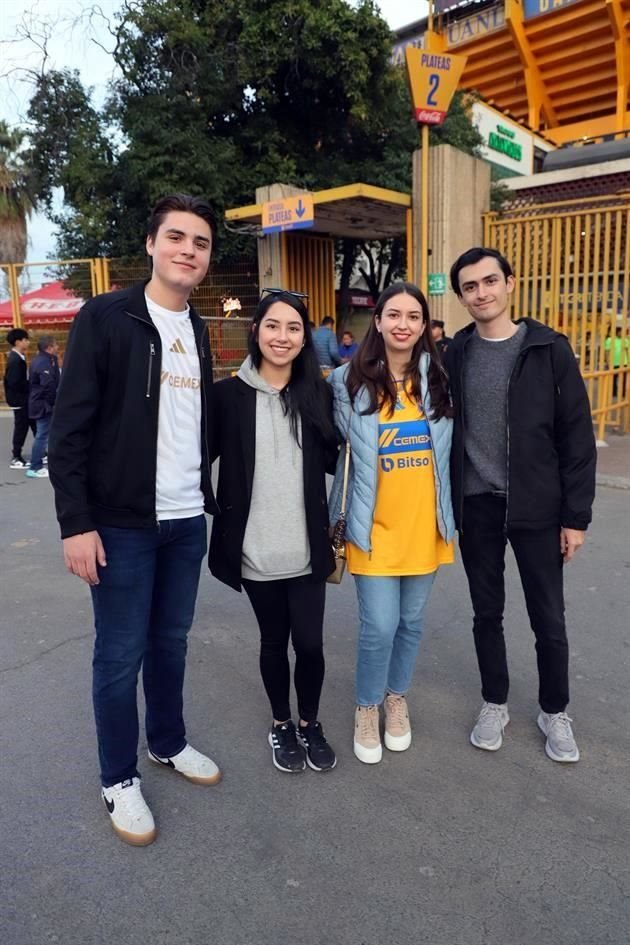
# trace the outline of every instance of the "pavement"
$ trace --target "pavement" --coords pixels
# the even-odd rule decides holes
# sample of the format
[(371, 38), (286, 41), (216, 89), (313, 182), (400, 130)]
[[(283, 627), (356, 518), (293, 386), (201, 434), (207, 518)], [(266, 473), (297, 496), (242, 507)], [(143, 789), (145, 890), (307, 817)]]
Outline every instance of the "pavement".
[[(4, 945), (336, 945), (626, 945), (630, 940), (629, 694), (630, 646), (630, 492), (601, 485), (587, 542), (566, 572), (566, 602), (571, 645), (572, 715), (583, 759), (576, 765), (557, 765), (547, 758), (535, 723), (537, 687), (534, 650), (512, 554), (508, 554), (506, 632), (511, 669), (510, 720), (502, 750), (490, 754), (474, 749), (467, 738), (480, 702), (467, 587), (460, 563), (440, 571), (429, 607), (425, 636), (409, 701), (414, 734), (410, 750), (400, 754), (387, 753), (379, 766), (362, 766), (352, 754), (353, 679), (357, 617), (352, 578), (329, 590), (325, 627), (327, 670), (320, 716), (340, 761), (333, 773), (289, 776), (273, 769), (266, 737), (270, 714), (258, 674), (256, 625), (246, 599), (203, 573), (195, 622), (190, 635), (186, 696), (188, 738), (220, 763), (225, 779), (213, 789), (195, 786), (147, 762), (144, 736), (139, 747), (143, 789), (156, 817), (159, 837), (151, 847), (131, 848), (114, 836), (100, 798), (90, 693), (92, 619), (88, 588), (63, 570), (50, 484), (8, 469), (10, 417), (0, 415), (0, 885), (0, 942)], [(624, 441), (600, 452), (601, 474), (625, 479)]]
[(606, 446), (598, 446), (597, 485), (608, 486), (615, 488), (630, 489), (630, 434), (620, 435), (613, 433), (608, 433), (605, 442)]

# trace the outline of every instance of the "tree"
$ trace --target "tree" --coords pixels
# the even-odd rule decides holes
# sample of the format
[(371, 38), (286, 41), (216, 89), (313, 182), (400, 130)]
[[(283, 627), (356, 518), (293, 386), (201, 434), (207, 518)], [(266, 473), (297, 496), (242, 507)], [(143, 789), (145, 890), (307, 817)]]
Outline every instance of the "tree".
[(11, 130), (5, 121), (0, 121), (0, 263), (16, 263), (23, 262), (26, 256), (27, 244), (27, 221), (35, 208), (30, 170), (23, 156), (22, 145), (25, 137), (23, 131), (16, 129)]
[[(400, 80), (390, 61), (391, 35), (372, 0), (361, 0), (355, 8), (342, 0), (290, 0), (141, 0), (124, 6), (112, 28), (115, 44), (112, 54), (120, 71), (105, 108), (95, 112), (88, 93), (73, 73), (49, 73), (39, 79), (29, 116), (33, 125), (32, 150), (38, 156), (38, 183), (47, 202), (54, 186), (63, 186), (65, 210), (57, 217), (62, 251), (90, 253), (98, 241), (102, 250), (121, 255), (137, 244), (152, 202), (165, 191), (177, 189), (206, 194), (218, 209), (251, 201), (256, 185), (280, 179), (312, 190), (356, 180), (399, 188), (408, 174), (412, 125), (407, 113), (400, 124)], [(225, 234), (221, 242), (223, 255), (242, 251), (244, 241)]]

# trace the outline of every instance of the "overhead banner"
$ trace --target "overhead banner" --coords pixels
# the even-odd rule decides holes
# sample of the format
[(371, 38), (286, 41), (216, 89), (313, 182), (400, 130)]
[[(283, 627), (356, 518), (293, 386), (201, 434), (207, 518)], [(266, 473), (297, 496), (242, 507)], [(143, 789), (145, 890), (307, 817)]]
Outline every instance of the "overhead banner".
[(523, 5), (524, 19), (530, 19), (557, 10), (581, 1), (582, 0), (522, 0)]

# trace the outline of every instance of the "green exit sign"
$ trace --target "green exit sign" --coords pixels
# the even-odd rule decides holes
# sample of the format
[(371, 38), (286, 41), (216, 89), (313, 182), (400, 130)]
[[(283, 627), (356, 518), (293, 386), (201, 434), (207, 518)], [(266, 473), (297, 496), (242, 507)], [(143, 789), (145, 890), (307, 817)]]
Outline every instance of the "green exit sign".
[(446, 273), (430, 273), (428, 277), (428, 289), (429, 295), (444, 295), (446, 291)]

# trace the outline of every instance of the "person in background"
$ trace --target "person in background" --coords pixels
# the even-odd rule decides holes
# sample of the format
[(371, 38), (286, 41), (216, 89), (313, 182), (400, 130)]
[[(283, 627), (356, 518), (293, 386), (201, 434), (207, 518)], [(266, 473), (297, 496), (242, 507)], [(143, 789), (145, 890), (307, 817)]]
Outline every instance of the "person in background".
[[(421, 639), (424, 613), (438, 568), (453, 561), (454, 525), (450, 494), (449, 463), (452, 430), (451, 407), (446, 376), (433, 342), (427, 301), (417, 287), (409, 283), (393, 283), (379, 297), (370, 327), (350, 363), (334, 371), (328, 380), (333, 389), (335, 422), (342, 438), (350, 441), (351, 459), (348, 487), (346, 550), (349, 571), (354, 575), (359, 611), (354, 752), (359, 761), (374, 765), (382, 760), (379, 713), (384, 707), (384, 745), (391, 751), (403, 751), (410, 747), (412, 736), (406, 696), (411, 684)], [(344, 472), (344, 455), (340, 455), (330, 500), (332, 523), (339, 517)]]
[(504, 575), (506, 545), (509, 540), (515, 555), (536, 648), (539, 681), (537, 725), (545, 737), (545, 753), (555, 762), (578, 762), (579, 752), (566, 709), (569, 701), (568, 650), (563, 589), (563, 569), (584, 543), (595, 493), (596, 448), (587, 392), (567, 337), (528, 317), (512, 321), (508, 305), (516, 282), (509, 261), (495, 249), (476, 246), (460, 256), (451, 267), (450, 277), (453, 290), (474, 321), (456, 334), (449, 346), (445, 364), (450, 380), (455, 416), (451, 470), (454, 511), (474, 613), (473, 634), (480, 673), (483, 704), (469, 739), (475, 747), (491, 752), (500, 749), (509, 716), (507, 703), (509, 680), (503, 624), (505, 600)]
[(47, 452), (49, 431), (60, 379), (60, 373), (57, 355), (58, 347), (54, 337), (44, 334), (38, 340), (37, 345), (39, 354), (32, 360), (30, 370), (28, 412), (30, 420), (36, 421), (36, 435), (32, 447), (30, 468), (25, 471), (28, 478), (48, 478), (49, 474), (43, 463)]
[(334, 330), (334, 322), (333, 318), (329, 316), (325, 316), (320, 325), (313, 333), (313, 343), (320, 367), (329, 369), (341, 364), (341, 360), (338, 348), (338, 345)]
[(358, 349), (358, 344), (354, 339), (353, 333), (349, 330), (344, 330), (342, 337), (342, 343), (339, 347), (339, 353), (342, 363), (347, 363)]
[(7, 357), (4, 378), (4, 386), (6, 403), (13, 410), (14, 428), (12, 443), (12, 459), (9, 465), (13, 469), (26, 469), (30, 464), (24, 459), (22, 452), (29, 428), (35, 437), (37, 428), (36, 421), (29, 418), (28, 404), (29, 394), (28, 367), (27, 369), (26, 355), (29, 345), (29, 334), (24, 328), (13, 328), (7, 334), (6, 339), (11, 349)]
[[(260, 627), (260, 670), (272, 711), (272, 723), (268, 736), (274, 766), (282, 772), (297, 773), (307, 766), (318, 772), (334, 769), (337, 757), (325, 737), (317, 715), (324, 676), (323, 629), (326, 579), (335, 567), (328, 530), (325, 472), (334, 470), (338, 446), (332, 419), (332, 398), (315, 356), (305, 304), (294, 293), (278, 290), (262, 298), (256, 310), (249, 337), (249, 355), (235, 376), (216, 384), (213, 456), (220, 457), (217, 500), (221, 511), (215, 516), (210, 545), (209, 566), (213, 575), (236, 590), (246, 589)], [(299, 720), (294, 724), (290, 704), (290, 669), (287, 650), (290, 638), (296, 655), (295, 682)]]
[[(630, 339), (627, 337), (623, 338), (623, 331), (621, 327), (616, 327), (614, 340), (609, 333), (605, 340), (604, 347), (608, 370), (612, 369), (618, 371), (622, 368), (627, 368), (630, 362)], [(619, 389), (621, 386), (621, 399), (625, 400), (626, 392), (627, 373), (622, 374), (618, 373), (613, 376), (613, 398), (617, 398)]]
[(207, 550), (205, 514), (216, 512), (209, 453), (212, 431), (213, 376), (208, 327), (187, 300), (207, 274), (216, 225), (212, 208), (200, 197), (174, 193), (157, 202), (149, 219), (145, 247), (151, 262), (151, 278), (124, 289), (97, 296), (84, 304), (71, 329), (51, 432), (49, 462), (67, 569), (90, 585), (96, 631), (92, 669), (92, 688), (101, 774), (101, 796), (115, 833), (125, 842), (141, 847), (152, 842), (156, 834), (154, 818), (142, 792), (138, 767), (139, 718), (137, 700), (138, 674), (142, 671), (146, 707), (145, 724), (149, 762), (199, 785), (215, 785), (222, 779), (217, 764), (188, 743), (182, 710), (188, 634), (192, 625), (202, 562)]
[(443, 320), (437, 319), (431, 319), (431, 332), (437, 349), (439, 354), (443, 358), (447, 348), (452, 339), (445, 334), (445, 325)]

